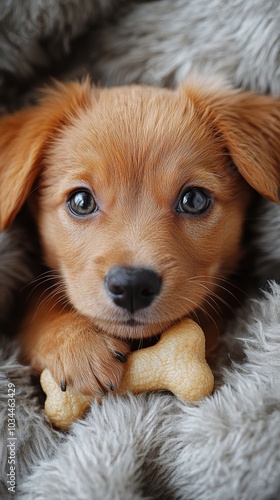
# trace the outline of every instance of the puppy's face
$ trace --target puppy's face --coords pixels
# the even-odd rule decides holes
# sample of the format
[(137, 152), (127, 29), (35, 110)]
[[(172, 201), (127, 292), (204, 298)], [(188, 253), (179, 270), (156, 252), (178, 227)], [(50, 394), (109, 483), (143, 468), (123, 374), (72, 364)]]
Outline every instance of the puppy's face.
[(139, 88), (127, 88), (119, 90), (103, 90), (94, 96), (92, 104), (79, 114), (70, 125), (65, 127), (48, 152), (39, 186), (38, 220), (47, 265), (59, 272), (71, 303), (83, 314), (93, 318), (99, 328), (122, 336), (147, 336), (161, 331), (171, 323), (201, 305), (206, 297), (215, 306), (211, 295), (217, 282), (233, 270), (240, 255), (240, 238), (250, 190), (243, 178), (233, 170), (224, 141), (180, 93)]
[[(35, 152), (37, 170), (40, 174), (35, 192), (35, 212), (41, 237), (45, 261), (50, 268), (58, 272), (64, 290), (71, 304), (84, 315), (91, 318), (101, 330), (123, 337), (145, 337), (162, 331), (175, 321), (200, 307), (216, 308), (217, 296), (224, 285), (223, 279), (235, 269), (241, 253), (242, 229), (253, 190), (242, 176), (261, 192), (275, 200), (278, 191), (274, 166), (262, 165), (256, 173), (256, 158), (261, 154), (251, 147), (253, 133), (240, 115), (245, 103), (233, 102), (237, 95), (198, 92), (193, 86), (174, 91), (137, 87), (98, 90), (87, 87), (82, 103), (75, 102), (75, 112), (69, 110), (70, 104), (62, 113), (57, 127), (45, 128), (44, 152)], [(248, 162), (254, 165), (248, 174)], [(239, 170), (233, 166), (232, 157)]]

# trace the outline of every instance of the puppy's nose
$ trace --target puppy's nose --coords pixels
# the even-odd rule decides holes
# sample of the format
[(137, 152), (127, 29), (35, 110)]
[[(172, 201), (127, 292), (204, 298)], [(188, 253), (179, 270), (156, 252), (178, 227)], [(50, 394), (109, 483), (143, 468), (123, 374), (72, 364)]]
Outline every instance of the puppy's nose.
[(127, 309), (131, 313), (149, 306), (160, 292), (162, 281), (160, 276), (154, 271), (150, 269), (144, 268), (114, 267), (108, 273), (105, 279), (105, 287), (108, 294), (112, 299), (114, 303), (120, 307)]

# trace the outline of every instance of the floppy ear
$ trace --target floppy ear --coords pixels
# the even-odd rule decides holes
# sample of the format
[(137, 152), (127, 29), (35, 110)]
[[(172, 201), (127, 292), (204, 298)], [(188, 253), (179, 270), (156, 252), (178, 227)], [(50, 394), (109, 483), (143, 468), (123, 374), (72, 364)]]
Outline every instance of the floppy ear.
[(280, 200), (280, 99), (271, 96), (259, 95), (249, 92), (219, 88), (205, 88), (198, 90), (192, 83), (190, 97), (209, 119), (216, 129), (218, 134), (223, 137), (229, 152), (239, 172), (252, 187), (262, 195), (276, 202)]
[(38, 105), (32, 108), (28, 108), (11, 115), (4, 116), (0, 121), (0, 184), (1, 188), (0, 211), (0, 226), (2, 230), (6, 229), (13, 221), (29, 194), (36, 178), (40, 171), (45, 148), (51, 141), (62, 125), (66, 123), (88, 103), (91, 89), (89, 80), (85, 80), (82, 84), (76, 83), (65, 84), (57, 83), (53, 89), (47, 90)]

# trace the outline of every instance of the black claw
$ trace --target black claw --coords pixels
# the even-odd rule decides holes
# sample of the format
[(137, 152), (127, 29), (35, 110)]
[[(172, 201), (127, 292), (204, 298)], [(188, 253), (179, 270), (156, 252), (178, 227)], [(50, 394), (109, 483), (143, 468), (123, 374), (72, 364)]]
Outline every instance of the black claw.
[(114, 391), (115, 389), (114, 385), (113, 385), (111, 381), (110, 383), (109, 381), (108, 386), (111, 391)]
[(121, 353), (117, 351), (115, 352), (115, 356), (120, 362), (125, 363), (127, 360), (125, 356)]
[(60, 386), (62, 391), (65, 392), (66, 390), (66, 381), (64, 380), (63, 382), (62, 380)]
[(107, 390), (97, 377), (95, 377), (99, 387), (98, 386), (98, 391), (101, 396), (105, 396), (107, 392)]

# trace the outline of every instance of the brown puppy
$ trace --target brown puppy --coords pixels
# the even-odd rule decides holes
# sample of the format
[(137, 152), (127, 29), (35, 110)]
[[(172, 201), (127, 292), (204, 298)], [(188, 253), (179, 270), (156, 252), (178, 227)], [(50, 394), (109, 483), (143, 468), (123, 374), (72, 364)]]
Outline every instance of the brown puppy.
[(58, 84), (55, 89), (47, 91), (39, 105), (4, 118), (0, 123), (1, 221), (2, 230), (10, 225), (27, 198), (38, 226), (45, 263), (53, 273), (46, 276), (44, 290), (30, 307), (21, 332), (23, 355), (38, 372), (48, 367), (62, 387), (69, 383), (84, 392), (93, 393), (117, 386), (122, 376), (123, 362), (128, 351), (127, 338), (144, 338), (161, 332), (181, 318), (203, 310), (214, 322), (227, 277), (235, 270), (242, 254), (241, 241), (246, 213), (255, 190), (278, 203), (280, 180), (279, 164), (280, 154), (280, 103), (277, 99), (210, 86), (192, 80), (175, 91), (137, 86), (108, 89), (96, 89), (86, 80), (84, 83)]

